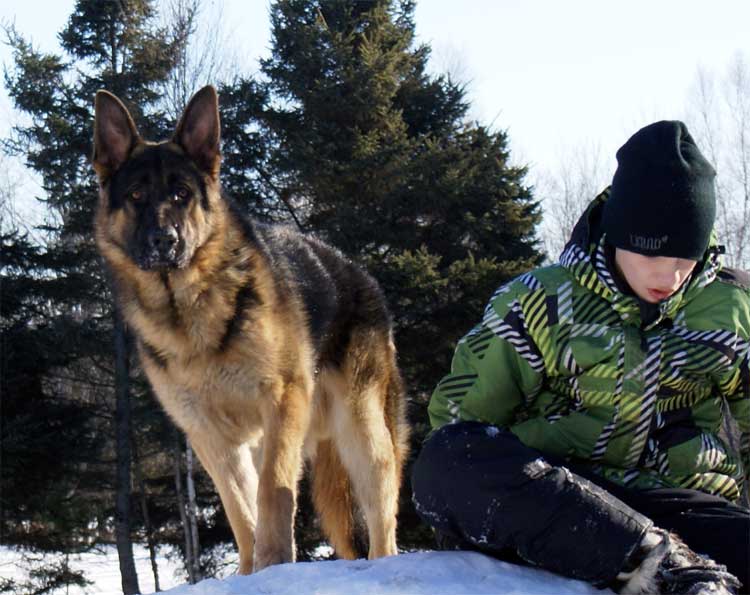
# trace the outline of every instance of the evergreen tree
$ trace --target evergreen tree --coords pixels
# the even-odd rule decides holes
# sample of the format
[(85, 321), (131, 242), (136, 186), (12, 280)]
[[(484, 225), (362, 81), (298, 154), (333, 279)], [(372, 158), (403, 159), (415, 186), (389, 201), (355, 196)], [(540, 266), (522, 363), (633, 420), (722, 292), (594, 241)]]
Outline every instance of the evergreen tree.
[(297, 215), (304, 228), (319, 233), (345, 253), (366, 265), (384, 285), (395, 316), (401, 360), (411, 387), (417, 393), (427, 392), (447, 369), (454, 341), (474, 323), (493, 287), (541, 261), (533, 231), (540, 211), (524, 181), (525, 169), (510, 166), (506, 135), (466, 121), (467, 104), (462, 88), (446, 77), (426, 75), (429, 47), (414, 44), (414, 3), (408, 0), (331, 0), (324, 2), (281, 0), (272, 5), (272, 56), (261, 65), (269, 91), (269, 107), (263, 114), (265, 124), (279, 143), (270, 149), (279, 185), (301, 206)]
[[(467, 105), (463, 88), (446, 77), (426, 74), (429, 47), (415, 42), (412, 0), (279, 0), (271, 6), (272, 56), (262, 63), (267, 106), (260, 115), (266, 133), (267, 161), (273, 165), (274, 189), (292, 208), (295, 222), (305, 230), (316, 232), (369, 269), (384, 287), (394, 315), (400, 362), (410, 389), (415, 452), (427, 429), (426, 401), (435, 383), (447, 372), (455, 341), (477, 322), (488, 297), (499, 284), (541, 262), (534, 231), (540, 216), (538, 205), (524, 181), (525, 168), (510, 166), (507, 136), (466, 120)], [(402, 540), (407, 544), (422, 537), (408, 503), (401, 513)], [(404, 502), (409, 498), (409, 485), (404, 489)]]
[[(17, 109), (29, 116), (31, 124), (17, 126), (5, 149), (24, 157), (27, 166), (39, 174), (50, 215), (46, 230), (49, 244), (33, 252), (20, 253), (16, 269), (3, 262), (3, 305), (9, 293), (17, 296), (19, 309), (14, 321), (3, 325), (3, 371), (14, 371), (4, 379), (10, 390), (3, 392), (3, 469), (14, 469), (12, 481), (3, 474), (3, 494), (13, 493), (43, 476), (53, 480), (59, 476), (52, 467), (27, 465), (23, 453), (37, 453), (39, 462), (53, 461), (78, 483), (61, 482), (43, 498), (27, 498), (27, 504), (11, 518), (3, 517), (4, 527), (16, 527), (7, 543), (73, 552), (72, 544), (62, 539), (46, 542), (36, 538), (22, 542), (21, 528), (38, 518), (51, 527), (70, 516), (70, 535), (84, 534), (79, 540), (79, 548), (101, 537), (105, 519), (112, 515), (112, 480), (101, 477), (105, 461), (108, 476), (114, 479), (111, 461), (118, 457), (116, 522), (124, 593), (139, 591), (129, 542), (132, 526), (142, 521), (131, 503), (130, 452), (132, 433), (127, 423), (130, 407), (129, 350), (126, 329), (117, 330), (111, 297), (95, 247), (91, 228), (98, 191), (90, 164), (94, 92), (103, 87), (123, 97), (146, 137), (163, 138), (173, 126), (160, 107), (160, 90), (176, 61), (190, 28), (181, 21), (168, 28), (158, 25), (153, 1), (107, 2), (79, 0), (59, 37), (65, 56), (40, 53), (13, 28), (6, 32), (15, 57), (13, 67), (6, 72), (5, 83)], [(153, 418), (164, 436), (164, 416), (154, 413), (156, 405), (149, 397), (138, 427), (149, 427)], [(33, 283), (33, 292), (24, 296), (19, 287)], [(23, 245), (16, 237), (3, 248), (18, 248)], [(33, 382), (23, 380), (21, 371), (33, 372)], [(18, 439), (17, 448), (8, 445), (8, 436)], [(114, 345), (118, 345), (116, 367), (112, 355)], [(112, 423), (117, 418), (117, 441)], [(19, 426), (24, 432), (7, 433)], [(141, 382), (138, 391), (147, 392)]]
[[(72, 399), (69, 388), (60, 382), (52, 382), (56, 372), (75, 363), (76, 354), (59, 350), (62, 337), (72, 326), (69, 317), (55, 317), (55, 310), (46, 297), (54, 284), (46, 275), (49, 264), (42, 251), (18, 231), (10, 230), (0, 237), (0, 392), (2, 399), (0, 409), (0, 532), (3, 544), (20, 546), (26, 552), (79, 552), (91, 546), (89, 524), (103, 524), (105, 504), (100, 494), (80, 485), (88, 481), (92, 486), (107, 478), (101, 462), (102, 449), (97, 437), (100, 430), (93, 404), (82, 399)], [(35, 562), (36, 574), (26, 583), (0, 579), (0, 592), (18, 593), (29, 592), (44, 593), (56, 586), (73, 584), (83, 586), (87, 583), (82, 573), (70, 571), (64, 557), (52, 554), (52, 562), (42, 567)]]
[(269, 161), (269, 149), (273, 144), (273, 140), (267, 130), (261, 128), (259, 124), (260, 118), (267, 105), (268, 93), (264, 86), (252, 79), (238, 77), (233, 81), (219, 86), (222, 145), (222, 186), (225, 192), (240, 204), (246, 213), (260, 220), (268, 222), (289, 220), (292, 214), (275, 182), (274, 167)]

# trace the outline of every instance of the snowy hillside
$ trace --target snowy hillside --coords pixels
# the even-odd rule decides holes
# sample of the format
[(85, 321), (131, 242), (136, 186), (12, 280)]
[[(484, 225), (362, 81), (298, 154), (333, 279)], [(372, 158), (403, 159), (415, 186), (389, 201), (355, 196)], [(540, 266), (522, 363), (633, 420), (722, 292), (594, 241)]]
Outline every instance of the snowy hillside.
[(544, 595), (603, 594), (611, 592), (598, 590), (587, 584), (562, 578), (545, 572), (504, 563), (478, 553), (466, 552), (419, 552), (375, 560), (332, 561), (290, 564), (271, 567), (251, 576), (235, 576), (222, 580), (208, 579), (195, 585), (178, 587), (167, 591), (168, 595), (315, 595), (450, 595), (463, 594)]
[[(609, 595), (611, 591), (600, 591), (583, 582), (568, 580), (546, 572), (505, 563), (477, 553), (467, 552), (417, 552), (376, 560), (305, 562), (275, 566), (250, 576), (230, 576), (222, 580), (208, 579), (194, 585), (183, 584), (183, 573), (177, 559), (159, 558), (160, 585), (167, 595), (433, 595), (485, 594), (564, 595)], [(121, 591), (117, 555), (113, 546), (104, 548), (98, 553), (90, 553), (71, 557), (71, 565), (77, 569), (83, 569), (94, 584), (85, 590), (70, 588), (68, 595), (118, 595)], [(8, 548), (0, 547), (0, 577), (22, 579), (25, 574), (19, 555)], [(135, 554), (140, 586), (143, 593), (153, 593), (154, 585), (147, 550), (137, 545)]]

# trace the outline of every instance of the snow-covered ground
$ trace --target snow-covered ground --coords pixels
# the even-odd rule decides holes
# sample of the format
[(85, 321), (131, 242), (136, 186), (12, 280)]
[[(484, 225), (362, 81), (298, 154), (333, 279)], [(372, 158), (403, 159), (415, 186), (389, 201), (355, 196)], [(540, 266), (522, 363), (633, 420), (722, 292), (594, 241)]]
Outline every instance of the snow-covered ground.
[[(249, 576), (231, 576), (222, 580), (207, 579), (195, 585), (182, 584), (178, 562), (159, 559), (161, 587), (170, 595), (416, 595), (502, 594), (545, 595), (603, 595), (611, 592), (598, 590), (583, 582), (570, 580), (543, 571), (512, 565), (474, 552), (417, 552), (376, 560), (310, 562), (275, 566)], [(88, 578), (96, 583), (85, 592), (97, 595), (116, 595), (121, 592), (116, 550), (108, 548), (101, 554), (87, 554), (76, 559), (71, 558), (73, 568), (85, 568)], [(153, 593), (154, 585), (146, 548), (138, 547), (136, 553), (140, 587), (143, 593)], [(7, 577), (18, 576), (13, 563), (19, 561), (12, 551), (0, 547), (0, 575)], [(71, 589), (68, 595), (78, 595), (84, 592)]]
[(598, 590), (586, 583), (565, 579), (546, 572), (504, 563), (478, 553), (468, 552), (417, 552), (371, 561), (364, 560), (350, 561), (342, 560), (281, 565), (268, 568), (254, 575), (230, 577), (222, 581), (210, 579), (191, 586), (182, 586), (168, 591), (168, 595), (376, 595), (442, 595), (475, 594), (574, 595), (611, 593)]
[[(59, 590), (66, 595), (117, 595), (122, 593), (118, 558), (115, 546), (107, 546), (95, 551), (82, 554), (70, 554), (69, 559), (70, 567), (74, 570), (83, 570), (87, 579), (94, 583), (84, 590), (76, 587)], [(158, 559), (158, 571), (161, 590), (168, 589), (186, 583), (181, 562), (177, 557), (166, 557), (163, 549)], [(0, 547), (0, 577), (21, 581), (28, 575), (28, 569), (20, 554), (8, 547)], [(142, 593), (153, 593), (156, 588), (147, 547), (140, 545), (134, 545), (134, 553), (139, 582)], [(52, 557), (46, 559), (51, 562)]]

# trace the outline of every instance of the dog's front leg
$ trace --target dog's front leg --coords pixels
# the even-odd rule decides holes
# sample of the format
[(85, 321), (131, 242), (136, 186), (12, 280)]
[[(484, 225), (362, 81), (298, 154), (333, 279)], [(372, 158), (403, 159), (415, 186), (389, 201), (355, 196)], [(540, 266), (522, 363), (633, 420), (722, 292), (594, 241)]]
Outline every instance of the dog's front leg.
[(296, 507), (297, 486), (302, 467), (302, 449), (310, 418), (311, 394), (300, 384), (288, 384), (268, 401), (263, 412), (264, 434), (263, 455), (258, 494), (258, 523), (256, 537), (254, 570), (258, 570), (270, 565), (295, 561), (294, 532), (294, 518)]
[(257, 462), (254, 455), (258, 448), (254, 443), (240, 443), (231, 441), (220, 431), (204, 431), (198, 432), (190, 432), (188, 436), (191, 444), (201, 462), (211, 477), (218, 491), (238, 547), (240, 560), (238, 572), (243, 575), (253, 572), (254, 533), (257, 516), (257, 487), (258, 483)]

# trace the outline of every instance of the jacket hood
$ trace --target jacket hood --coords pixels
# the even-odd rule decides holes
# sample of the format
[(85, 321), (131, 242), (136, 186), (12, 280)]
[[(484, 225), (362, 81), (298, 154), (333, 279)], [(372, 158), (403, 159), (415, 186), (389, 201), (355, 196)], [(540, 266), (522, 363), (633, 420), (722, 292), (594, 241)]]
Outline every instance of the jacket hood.
[(577, 223), (560, 257), (560, 265), (568, 270), (580, 285), (609, 301), (622, 320), (630, 324), (644, 326), (645, 331), (669, 319), (674, 321), (679, 315), (679, 310), (696, 296), (705, 287), (714, 280), (722, 265), (720, 255), (723, 251), (716, 241), (716, 234), (712, 233), (708, 249), (688, 280), (674, 295), (655, 305), (659, 309), (655, 316), (649, 316), (648, 325), (642, 325), (642, 315), (645, 307), (650, 307), (636, 296), (622, 291), (615, 280), (616, 272), (612, 270), (607, 257), (606, 236), (603, 232), (601, 223), (604, 206), (609, 197), (609, 187), (592, 201)]

